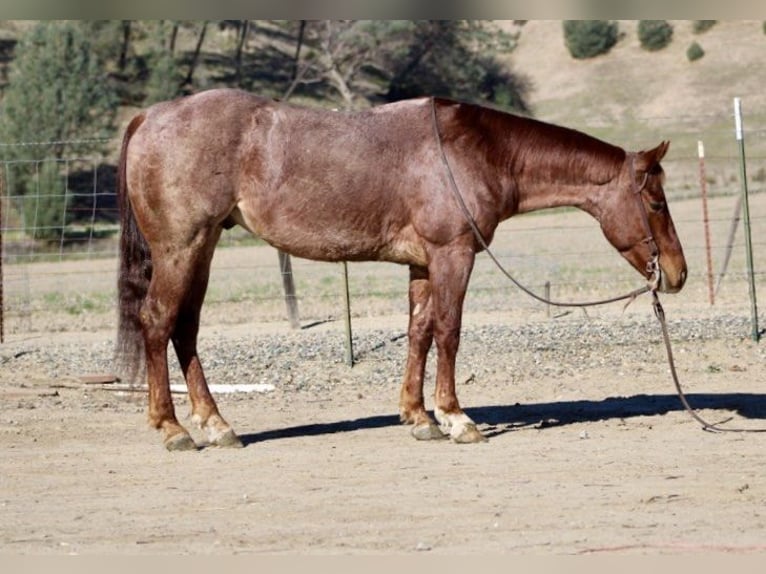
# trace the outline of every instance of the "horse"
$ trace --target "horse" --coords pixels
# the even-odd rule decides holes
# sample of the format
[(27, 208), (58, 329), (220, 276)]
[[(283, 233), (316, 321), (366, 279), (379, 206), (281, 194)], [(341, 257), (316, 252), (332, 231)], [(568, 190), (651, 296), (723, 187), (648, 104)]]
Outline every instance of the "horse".
[[(214, 89), (148, 107), (133, 117), (124, 132), (118, 168), (121, 230), (118, 283), (119, 317), (117, 351), (131, 377), (146, 376), (148, 387), (148, 422), (162, 433), (168, 451), (200, 448), (176, 417), (169, 386), (167, 352), (171, 340), (188, 387), (192, 420), (205, 434), (210, 446), (241, 447), (242, 441), (221, 414), (210, 393), (197, 350), (199, 323), (214, 250), (223, 230), (238, 224), (279, 250), (298, 257), (328, 262), (377, 260), (409, 267), (408, 349), (399, 399), (399, 418), (419, 440), (448, 438), (463, 444), (487, 440), (461, 407), (455, 390), (455, 366), (460, 337), (463, 302), (476, 254), (489, 244), (499, 223), (517, 214), (569, 205), (593, 215), (610, 244), (646, 279), (654, 277), (659, 291), (677, 293), (687, 278), (686, 262), (663, 191), (664, 172), (660, 164), (670, 142), (633, 153), (578, 131), (482, 105), (435, 97), (421, 97), (348, 112), (293, 105), (233, 89)], [(433, 417), (426, 411), (423, 388), (427, 355), (434, 341), (437, 349)]]

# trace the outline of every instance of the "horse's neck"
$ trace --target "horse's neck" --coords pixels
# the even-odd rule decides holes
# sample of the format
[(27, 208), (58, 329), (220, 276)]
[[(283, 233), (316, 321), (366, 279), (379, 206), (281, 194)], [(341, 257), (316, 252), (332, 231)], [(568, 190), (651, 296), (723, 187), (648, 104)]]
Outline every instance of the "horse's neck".
[[(578, 131), (533, 120), (506, 115), (502, 117), (505, 123), (504, 130), (495, 132), (499, 143), (494, 146), (508, 161), (503, 168), (509, 171), (513, 180), (511, 204), (515, 204), (518, 213), (556, 207), (578, 207), (592, 213), (598, 201), (603, 198), (603, 190), (621, 173), (624, 150)], [(508, 139), (506, 133), (516, 133), (517, 137)]]
[(599, 189), (603, 187), (596, 184), (540, 181), (536, 181), (529, 178), (517, 180), (515, 191), (517, 195), (517, 213), (525, 213), (555, 207), (576, 207), (590, 211), (590, 207), (596, 203)]

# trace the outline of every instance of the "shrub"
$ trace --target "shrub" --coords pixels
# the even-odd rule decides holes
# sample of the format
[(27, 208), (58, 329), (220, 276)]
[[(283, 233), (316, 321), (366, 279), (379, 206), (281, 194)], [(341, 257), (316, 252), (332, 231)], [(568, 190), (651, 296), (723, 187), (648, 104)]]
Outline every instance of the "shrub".
[(672, 25), (665, 20), (640, 20), (638, 27), (638, 36), (642, 47), (647, 50), (652, 51), (657, 51), (669, 45), (672, 39), (673, 31)]
[(33, 238), (48, 241), (59, 241), (64, 233), (66, 210), (68, 205), (65, 179), (60, 172), (58, 162), (52, 161), (37, 162), (36, 175), (29, 183), (27, 191), (23, 199), (23, 211), (26, 232)]
[(177, 63), (172, 54), (166, 50), (158, 50), (151, 53), (148, 59), (151, 64), (151, 70), (145, 87), (146, 95), (144, 102), (145, 105), (172, 99), (180, 95), (180, 91), (181, 80)]
[(708, 30), (714, 26), (717, 22), (717, 20), (694, 20), (692, 26), (692, 30), (694, 34), (700, 34)]
[(591, 58), (607, 52), (616, 44), (618, 37), (618, 26), (616, 22), (605, 20), (564, 20), (563, 28), (565, 43), (570, 53), (574, 58), (581, 59)]
[(703, 49), (698, 42), (694, 41), (690, 45), (687, 49), (686, 53), (687, 59), (691, 62), (699, 59), (703, 57), (705, 53)]
[(705, 50), (696, 42), (692, 42), (686, 50), (686, 58), (691, 62), (698, 60), (705, 55)]
[(169, 100), (181, 95), (181, 89), (182, 79), (180, 75), (179, 66), (170, 46), (166, 46), (166, 38), (170, 36), (172, 24), (165, 21), (160, 21), (153, 31), (152, 41), (154, 45), (147, 58), (149, 69), (149, 75), (145, 86), (146, 96), (143, 104), (147, 105), (162, 101)]

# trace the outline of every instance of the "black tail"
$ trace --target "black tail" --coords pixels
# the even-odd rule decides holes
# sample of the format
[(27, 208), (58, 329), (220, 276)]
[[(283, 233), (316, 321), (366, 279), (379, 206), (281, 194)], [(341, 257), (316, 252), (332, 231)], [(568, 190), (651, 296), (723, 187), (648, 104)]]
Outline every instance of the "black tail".
[(121, 226), (120, 237), (120, 261), (117, 286), (119, 311), (116, 357), (123, 378), (132, 383), (144, 372), (144, 344), (139, 312), (147, 293), (152, 273), (151, 255), (149, 246), (137, 225), (127, 191), (126, 169), (128, 144), (132, 136), (144, 119), (144, 115), (138, 115), (128, 125), (123, 139), (118, 169), (118, 199)]

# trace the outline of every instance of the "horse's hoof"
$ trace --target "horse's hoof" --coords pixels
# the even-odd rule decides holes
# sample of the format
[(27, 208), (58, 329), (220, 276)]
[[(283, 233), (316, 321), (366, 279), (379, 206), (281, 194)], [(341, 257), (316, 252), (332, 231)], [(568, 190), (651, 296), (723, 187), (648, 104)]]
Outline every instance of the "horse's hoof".
[(197, 450), (197, 445), (189, 435), (184, 433), (179, 433), (166, 439), (164, 443), (167, 450), (170, 451), (184, 451)]
[(215, 440), (212, 444), (216, 446), (228, 448), (243, 448), (244, 445), (241, 440), (232, 429), (229, 429)]
[(411, 433), (414, 438), (418, 440), (440, 440), (446, 438), (446, 436), (440, 429), (438, 425), (432, 422), (427, 423), (423, 423), (413, 426), (411, 430)]
[(455, 443), (464, 444), (487, 442), (488, 439), (479, 431), (475, 424), (464, 424), (459, 432), (455, 432), (460, 427), (453, 427), (451, 437)]

